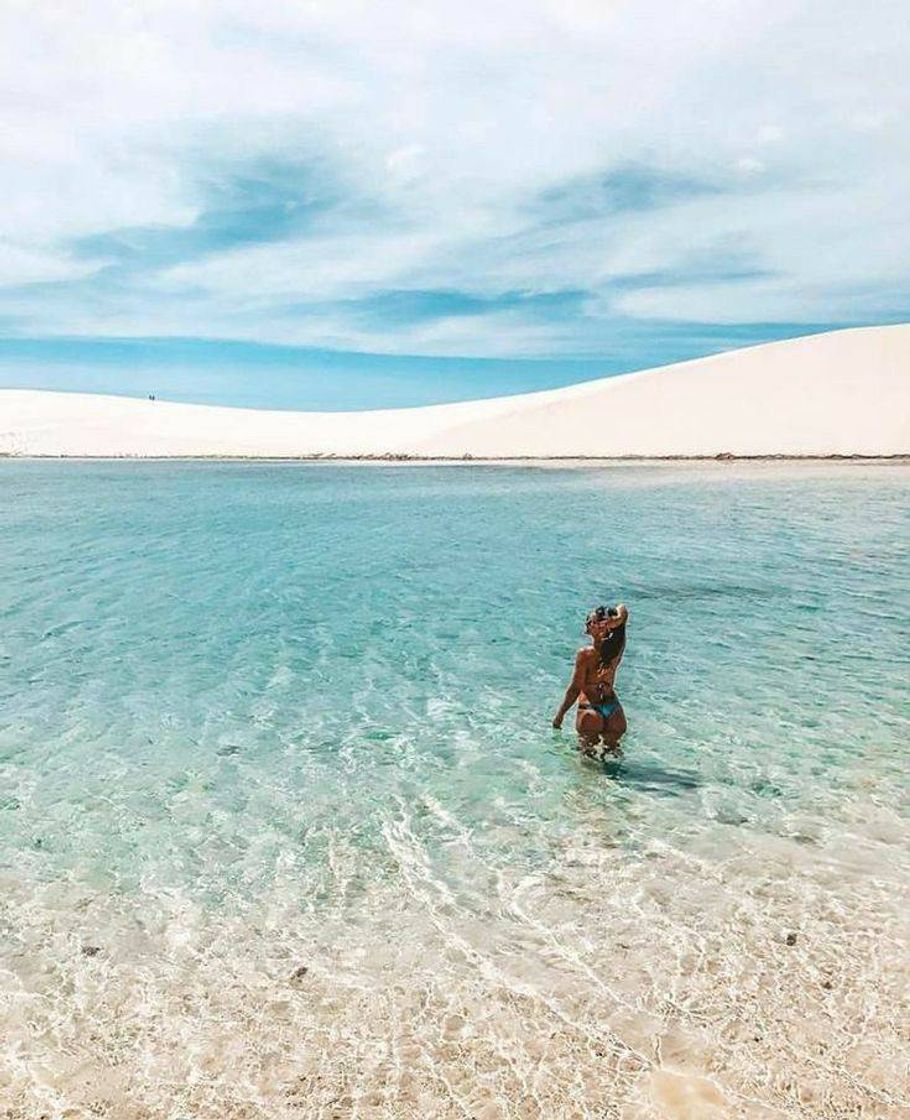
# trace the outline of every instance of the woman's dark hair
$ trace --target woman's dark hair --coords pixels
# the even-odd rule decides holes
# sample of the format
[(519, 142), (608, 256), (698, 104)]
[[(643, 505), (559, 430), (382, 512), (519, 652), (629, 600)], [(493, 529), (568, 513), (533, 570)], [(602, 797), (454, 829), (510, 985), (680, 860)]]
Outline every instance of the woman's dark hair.
[(600, 665), (605, 666), (612, 662), (623, 650), (625, 642), (625, 622), (621, 625), (610, 631), (601, 646), (600, 653)]
[[(605, 666), (612, 662), (623, 650), (625, 642), (625, 622), (609, 632), (601, 645), (600, 654), (600, 665)], [(587, 615), (586, 625), (618, 616), (617, 608), (607, 608), (603, 606), (598, 606)]]

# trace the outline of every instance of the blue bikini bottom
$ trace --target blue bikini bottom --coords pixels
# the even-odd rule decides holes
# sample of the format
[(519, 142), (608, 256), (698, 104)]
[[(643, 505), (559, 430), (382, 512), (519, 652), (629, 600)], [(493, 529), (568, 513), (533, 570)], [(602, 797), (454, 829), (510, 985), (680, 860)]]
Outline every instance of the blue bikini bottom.
[(591, 710), (597, 712), (604, 720), (608, 720), (612, 714), (620, 708), (618, 697), (600, 704), (580, 703), (578, 706), (580, 710)]

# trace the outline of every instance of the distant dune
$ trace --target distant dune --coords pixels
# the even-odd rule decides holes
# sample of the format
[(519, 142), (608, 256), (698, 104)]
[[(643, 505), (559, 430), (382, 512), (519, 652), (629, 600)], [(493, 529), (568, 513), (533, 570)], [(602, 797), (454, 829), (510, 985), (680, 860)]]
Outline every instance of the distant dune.
[(374, 456), (437, 458), (740, 456), (890, 456), (910, 453), (910, 324), (845, 330), (742, 349), (666, 367), (592, 381), (560, 389), (487, 400), (408, 409), (347, 413), (315, 413), (237, 409), (110, 396), (0, 389), (0, 454), (16, 456), (135, 457), (227, 456), (245, 457)]

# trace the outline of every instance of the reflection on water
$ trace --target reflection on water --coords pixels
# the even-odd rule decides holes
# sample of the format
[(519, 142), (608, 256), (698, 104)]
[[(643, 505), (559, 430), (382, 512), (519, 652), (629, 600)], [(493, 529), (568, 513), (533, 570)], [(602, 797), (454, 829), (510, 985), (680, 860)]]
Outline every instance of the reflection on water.
[[(587, 471), (210, 464), (4, 464), (0, 477), (0, 1115), (134, 1118), (225, 1117), (901, 1117), (908, 1111), (904, 1009), (910, 868), (906, 823), (906, 657), (908, 478), (905, 468), (632, 467)], [(550, 728), (590, 604), (622, 598), (633, 607), (628, 651), (617, 685), (631, 724), (623, 758), (594, 764)]]

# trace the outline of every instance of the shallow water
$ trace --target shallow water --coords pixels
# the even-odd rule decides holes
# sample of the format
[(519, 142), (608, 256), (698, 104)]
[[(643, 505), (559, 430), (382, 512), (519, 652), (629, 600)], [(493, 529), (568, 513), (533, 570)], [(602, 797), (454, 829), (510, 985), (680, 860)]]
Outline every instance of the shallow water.
[[(593, 469), (285, 464), (0, 462), (0, 1116), (213, 1117), (894, 1117), (907, 1115), (908, 802), (907, 797), (910, 469), (901, 466), (625, 465)], [(624, 761), (601, 766), (578, 756), (571, 732), (550, 729), (589, 605), (622, 599), (632, 608), (628, 646), (617, 684), (630, 722)]]

